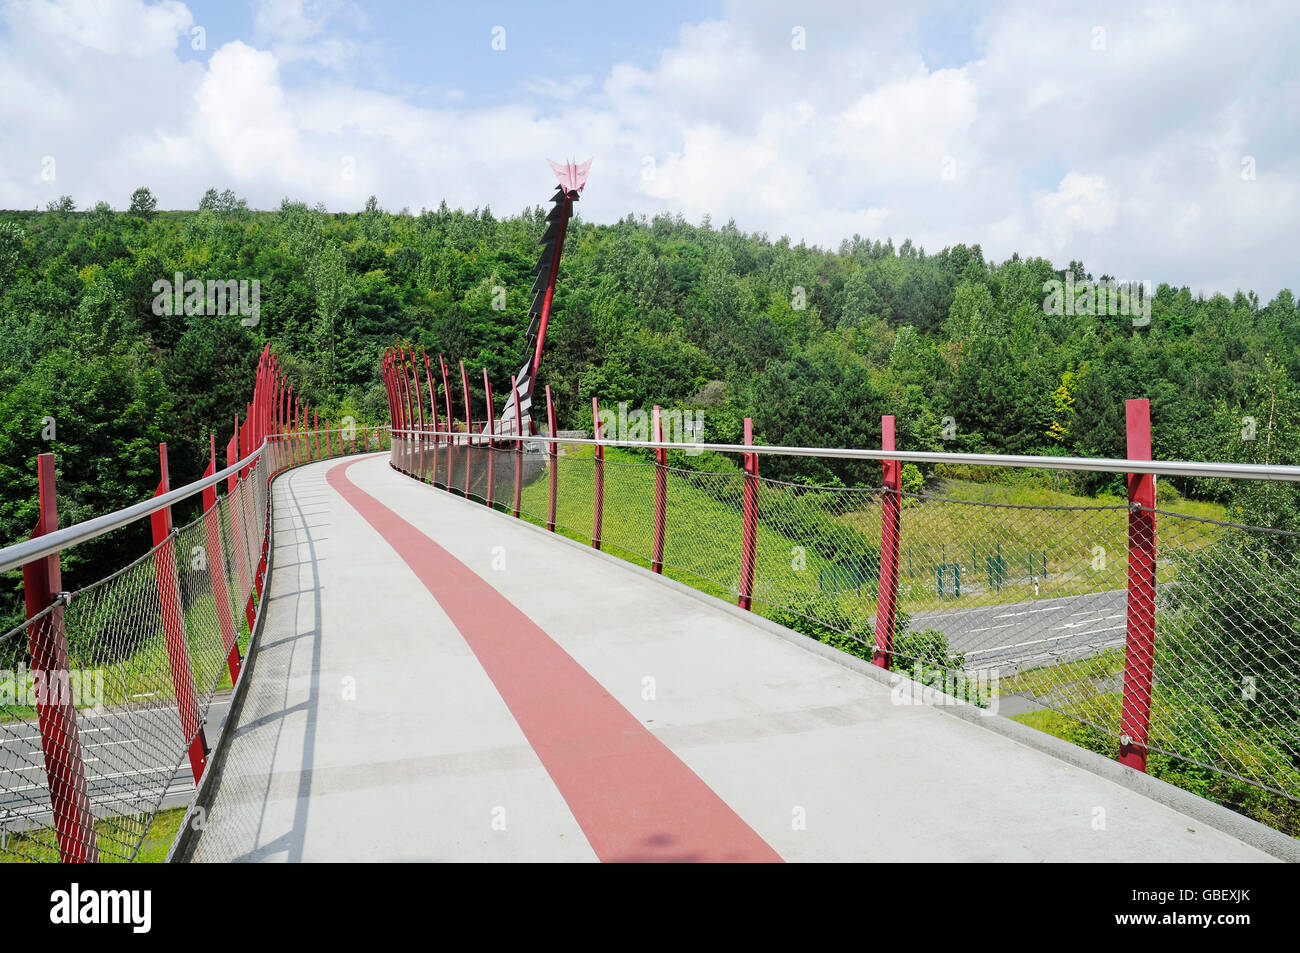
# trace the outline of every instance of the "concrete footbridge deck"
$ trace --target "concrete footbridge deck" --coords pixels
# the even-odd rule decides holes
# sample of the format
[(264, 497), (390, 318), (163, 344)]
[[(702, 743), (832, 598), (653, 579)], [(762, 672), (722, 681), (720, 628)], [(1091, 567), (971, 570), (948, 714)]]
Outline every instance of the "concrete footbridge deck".
[(206, 817), (185, 853), (195, 861), (443, 860), (448, 861), (1247, 861), (1275, 859), (1258, 845), (1271, 832), (1210, 803), (996, 716), (934, 704), (911, 704), (886, 673), (664, 578), (395, 472), (384, 455), (322, 461), (288, 471), (275, 480), (271, 576), (265, 619), (200, 806)]

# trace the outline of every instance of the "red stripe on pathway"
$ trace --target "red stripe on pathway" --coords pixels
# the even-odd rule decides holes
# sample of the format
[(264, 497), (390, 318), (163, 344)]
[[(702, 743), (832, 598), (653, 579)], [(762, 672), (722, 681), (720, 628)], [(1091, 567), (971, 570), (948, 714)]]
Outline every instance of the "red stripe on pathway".
[(598, 857), (603, 861), (781, 861), (780, 856), (689, 768), (522, 611), (459, 560), (380, 501), (353, 484), (346, 471), (361, 460), (329, 469), (327, 482), (386, 540), (425, 585), (467, 642), (550, 775)]

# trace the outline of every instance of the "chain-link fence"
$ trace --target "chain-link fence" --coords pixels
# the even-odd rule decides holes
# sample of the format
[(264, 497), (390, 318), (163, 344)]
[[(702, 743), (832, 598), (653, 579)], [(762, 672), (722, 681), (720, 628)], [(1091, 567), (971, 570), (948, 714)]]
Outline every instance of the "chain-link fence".
[[(958, 492), (936, 479), (921, 492), (799, 485), (716, 465), (694, 469), (687, 453), (662, 466), (644, 451), (606, 449), (602, 460), (591, 441), (499, 441), (495, 449), (461, 435), (425, 436), (424, 466), (396, 465), (429, 482), (486, 503), (511, 513), (517, 471), (521, 517), (570, 536), (647, 567), (661, 561), (663, 572), (724, 599), (750, 595), (757, 611), (863, 658), (874, 658), (882, 575), (896, 587), (895, 629), (888, 641), (891, 666), (989, 709), (1026, 717), (1066, 719), (1065, 736), (1113, 756), (1132, 739), (1130, 721), (1148, 726), (1143, 752), (1183, 764), (1176, 780), (1211, 795), (1210, 786), (1188, 782), (1189, 770), (1232, 779), (1296, 802), (1300, 795), (1300, 535), (1271, 528), (1241, 525), (1188, 512), (1066, 498), (1024, 503), (1015, 489), (982, 484)], [(752, 583), (744, 581), (745, 495), (750, 480), (755, 520)], [(883, 565), (886, 501), (897, 506), (898, 527), (892, 566)], [(1150, 575), (1130, 565), (1130, 553), (1155, 555)], [(656, 546), (656, 505), (663, 508), (661, 543)], [(1140, 619), (1151, 618), (1150, 638), (1142, 638)]]
[(270, 521), (269, 480), (283, 468), (335, 456), (385, 448), (384, 429), (351, 428), (269, 437), (257, 457), (213, 490), (201, 515), (174, 529), (132, 563), (78, 590), (63, 593), (40, 613), (0, 637), (0, 860), (56, 861), (66, 859), (130, 862), (137, 857), (153, 819), (164, 805), (184, 806), (192, 799), (222, 719), (212, 717), (212, 707), (232, 689), (256, 626)]

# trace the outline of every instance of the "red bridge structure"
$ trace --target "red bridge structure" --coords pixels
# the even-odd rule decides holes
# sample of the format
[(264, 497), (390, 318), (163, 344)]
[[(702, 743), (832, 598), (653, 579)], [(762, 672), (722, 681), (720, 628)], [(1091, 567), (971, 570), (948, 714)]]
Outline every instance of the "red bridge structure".
[[(544, 383), (545, 426), (531, 412), (567, 223), (588, 166), (563, 165), (537, 272), (526, 361), (496, 399), (487, 373), (399, 341), (380, 360), (390, 419), (367, 425), (317, 419), (266, 348), (220, 465), (214, 441), (204, 478), (173, 490), (162, 445), (157, 494), (119, 512), (59, 527), (54, 453), (37, 459), (40, 516), (31, 539), (0, 549), (0, 571), (22, 569), (28, 620), (0, 638), (0, 853), (31, 860), (133, 861), (161, 809), (185, 808), (173, 861), (368, 859), (710, 861), (847, 860), (1297, 860), (1294, 838), (1166, 781), (1193, 765), (1227, 803), (1245, 791), (1283, 806), (1300, 800), (1300, 740), (1293, 684), (1300, 669), (1300, 537), (1159, 506), (1159, 476), (1294, 483), (1300, 468), (1152, 460), (1148, 402), (1129, 400), (1125, 460), (940, 453), (898, 447), (894, 417), (882, 417), (879, 448), (764, 446), (746, 420), (742, 444), (709, 443), (666, 408), (650, 408), (648, 439), (627, 439), (610, 407), (559, 408)], [(1124, 474), (1127, 500), (1022, 503), (921, 482), (906, 464)], [(60, 581), (60, 553), (149, 517), (154, 545), (131, 563), (72, 593)], [(793, 455), (879, 464), (880, 482), (857, 487), (796, 485), (762, 475), (776, 457)], [(197, 516), (178, 527), (171, 508), (197, 500)]]

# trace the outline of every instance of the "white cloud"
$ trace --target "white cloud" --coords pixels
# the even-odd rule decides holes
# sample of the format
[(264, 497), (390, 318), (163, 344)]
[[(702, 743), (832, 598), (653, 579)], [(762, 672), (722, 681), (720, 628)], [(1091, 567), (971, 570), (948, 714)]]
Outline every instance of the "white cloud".
[(297, 117), (287, 107), (281, 86), (276, 58), (269, 52), (259, 51), (239, 41), (220, 47), (211, 57), (207, 74), (196, 94), (198, 112), (196, 125), (207, 147), (236, 181), (251, 179), (266, 173), (282, 177), (302, 175), (301, 163), (311, 154), (302, 148), (296, 129)]
[(1070, 172), (1063, 178), (1055, 191), (1041, 196), (1034, 203), (1044, 231), (1053, 236), (1058, 249), (1064, 247), (1071, 236), (1077, 232), (1101, 233), (1110, 229), (1117, 221), (1116, 206), (1104, 177)]
[(546, 97), (567, 102), (573, 101), (593, 84), (594, 78), (586, 73), (563, 80), (556, 80), (546, 77), (542, 77), (527, 81), (524, 86), (527, 91)]
[(140, 0), (34, 0), (24, 3), (11, 0), (5, 4), (4, 15), (16, 32), (26, 32), (73, 54), (83, 50), (132, 57), (153, 56), (175, 48), (179, 33), (188, 31), (193, 22), (192, 14), (184, 4), (170, 0), (148, 5)]
[(843, 114), (846, 133), (860, 137), (859, 153), (883, 165), (900, 168), (924, 165), (933, 169), (941, 157), (957, 151), (957, 141), (976, 118), (975, 90), (964, 70), (946, 69), (931, 73), (923, 69), (907, 79), (885, 84), (865, 94)]
[(367, 26), (368, 18), (360, 7), (349, 0), (261, 0), (256, 5), (254, 25), (256, 39), (269, 45), (272, 51), (283, 62), (311, 61), (330, 68), (339, 69), (354, 61), (362, 46), (341, 31), (360, 30)]
[[(1266, 297), (1295, 281), (1291, 250), (1300, 238), (1300, 92), (1288, 44), (1300, 15), (1282, 3), (1260, 3), (1248, 17), (1226, 6), (1110, 2), (1082, 11), (1016, 0), (986, 10), (970, 38), (959, 38), (941, 68), (926, 64), (944, 8), (892, 6), (866, 14), (848, 1), (805, 9), (776, 3), (729, 3), (722, 18), (686, 25), (651, 64), (620, 63), (595, 76), (566, 74), (522, 78), (513, 104), (476, 106), (475, 76), (430, 71), (423, 95), (381, 91), (342, 71), (382, 38), (360, 32), (366, 16), (345, 0), (268, 0), (257, 7), (255, 35), (212, 51), (206, 62), (181, 62), (175, 49), (194, 21), (185, 6), (124, 0), (44, 0), (2, 6), (10, 37), (0, 41), (0, 80), (8, 99), (0, 118), (0, 205), (26, 208), (68, 191), (84, 205), (106, 197), (120, 206), (139, 183), (153, 186), (164, 206), (192, 207), (207, 186), (231, 187), (260, 207), (274, 207), (284, 195), (355, 210), (373, 191), (387, 207), (486, 204), (506, 213), (543, 200), (549, 185), (543, 157), (597, 157), (581, 211), (591, 221), (666, 210), (832, 246), (852, 235), (908, 237), (932, 250), (955, 242), (982, 243), (987, 257), (1021, 254), (1083, 260), (1092, 271), (1187, 283), (1198, 289), (1256, 288)], [(57, 156), (60, 177), (52, 184), (38, 176), (42, 155)], [(791, 48), (792, 27), (803, 26), (807, 49)], [(1246, 154), (1256, 160), (1256, 179), (1241, 178)], [(1105, 30), (1104, 49), (1094, 49), (1098, 26)], [(580, 59), (581, 37), (568, 40)]]

